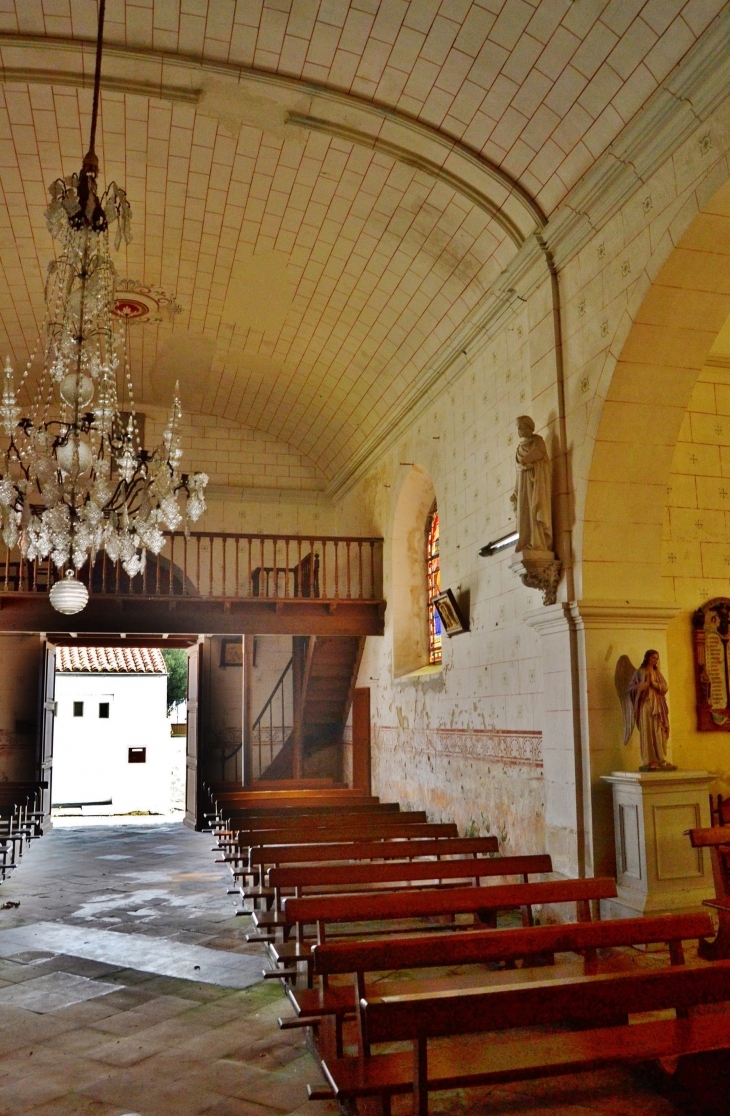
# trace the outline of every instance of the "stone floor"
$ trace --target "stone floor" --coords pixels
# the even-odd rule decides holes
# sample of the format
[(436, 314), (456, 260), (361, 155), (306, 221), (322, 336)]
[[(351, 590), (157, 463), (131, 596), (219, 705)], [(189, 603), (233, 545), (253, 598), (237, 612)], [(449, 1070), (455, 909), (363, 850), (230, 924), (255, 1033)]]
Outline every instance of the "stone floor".
[[(300, 1031), (280, 1032), (275, 1020), (290, 1011), (277, 984), (259, 980), (263, 961), (260, 947), (245, 944), (246, 920), (233, 917), (233, 901), (226, 893), (230, 878), (214, 862), (210, 838), (171, 824), (57, 829), (32, 846), (12, 880), (0, 886), (0, 904), (20, 901), (19, 908), (0, 909), (0, 1116), (28, 1113), (40, 1116), (193, 1116), (200, 1113), (222, 1116), (334, 1116), (338, 1108), (331, 1102), (307, 1102), (306, 1083), (322, 1084)], [(636, 1074), (613, 1071), (490, 1089), (463, 1090), (431, 1096), (434, 1116), (495, 1116), (564, 1114), (568, 1116), (675, 1116), (680, 1111)], [(405, 1097), (394, 1105), (395, 1116), (411, 1112)]]

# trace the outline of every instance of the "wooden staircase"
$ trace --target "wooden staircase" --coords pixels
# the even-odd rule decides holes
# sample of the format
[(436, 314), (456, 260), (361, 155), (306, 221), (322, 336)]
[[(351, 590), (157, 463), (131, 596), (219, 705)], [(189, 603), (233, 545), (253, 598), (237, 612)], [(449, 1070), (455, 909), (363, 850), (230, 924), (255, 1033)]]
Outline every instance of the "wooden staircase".
[[(344, 729), (349, 713), (365, 641), (364, 637), (332, 636), (305, 636), (293, 638), (293, 658), (295, 673), (295, 725), (287, 740), (270, 765), (261, 773), (260, 780), (278, 780), (299, 777), (328, 777), (342, 779), (342, 742)], [(301, 756), (301, 770), (296, 770), (298, 749)]]

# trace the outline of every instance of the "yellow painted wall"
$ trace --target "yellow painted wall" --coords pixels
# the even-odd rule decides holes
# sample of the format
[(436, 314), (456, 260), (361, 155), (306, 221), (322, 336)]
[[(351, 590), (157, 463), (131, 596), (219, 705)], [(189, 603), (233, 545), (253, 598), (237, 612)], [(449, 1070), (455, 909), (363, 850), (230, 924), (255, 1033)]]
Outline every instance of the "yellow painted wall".
[(680, 605), (682, 610), (670, 624), (667, 633), (673, 761), (684, 769), (706, 769), (718, 775), (715, 789), (730, 794), (730, 732), (697, 732), (696, 725), (691, 619), (694, 610), (715, 596), (730, 596), (730, 361), (727, 367), (705, 367), (695, 385), (674, 452), (665, 516), (661, 567), (664, 598)]

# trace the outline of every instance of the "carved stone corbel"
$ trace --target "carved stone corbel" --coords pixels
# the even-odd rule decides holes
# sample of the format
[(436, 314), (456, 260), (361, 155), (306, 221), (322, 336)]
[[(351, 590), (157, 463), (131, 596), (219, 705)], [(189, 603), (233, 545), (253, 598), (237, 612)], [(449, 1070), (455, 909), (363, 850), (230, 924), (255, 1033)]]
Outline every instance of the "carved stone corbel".
[(555, 604), (561, 569), (561, 563), (551, 551), (531, 549), (516, 553), (510, 562), (510, 569), (519, 577), (525, 586), (542, 591), (543, 595), (543, 604), (546, 606)]

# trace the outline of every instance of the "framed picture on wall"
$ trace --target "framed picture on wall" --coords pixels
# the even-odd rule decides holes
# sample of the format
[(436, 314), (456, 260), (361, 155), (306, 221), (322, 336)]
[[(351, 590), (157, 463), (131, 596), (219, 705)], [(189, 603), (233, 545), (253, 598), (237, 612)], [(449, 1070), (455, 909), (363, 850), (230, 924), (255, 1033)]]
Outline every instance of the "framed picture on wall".
[(221, 656), (220, 667), (243, 666), (243, 643), (241, 638), (223, 639), (221, 642)]
[(468, 621), (463, 616), (452, 591), (447, 589), (434, 597), (433, 602), (438, 612), (444, 630), (449, 637), (469, 631)]

